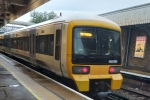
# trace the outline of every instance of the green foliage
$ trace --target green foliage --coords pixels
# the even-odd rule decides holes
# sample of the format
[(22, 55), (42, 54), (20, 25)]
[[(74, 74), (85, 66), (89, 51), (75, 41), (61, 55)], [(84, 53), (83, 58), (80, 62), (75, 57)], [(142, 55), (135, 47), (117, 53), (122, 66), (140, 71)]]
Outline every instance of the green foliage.
[(30, 13), (31, 18), (30, 22), (37, 23), (43, 22), (54, 18), (55, 17), (57, 17), (56, 13), (52, 12), (54, 11), (50, 12), (45, 12), (47, 11), (43, 12), (34, 11)]

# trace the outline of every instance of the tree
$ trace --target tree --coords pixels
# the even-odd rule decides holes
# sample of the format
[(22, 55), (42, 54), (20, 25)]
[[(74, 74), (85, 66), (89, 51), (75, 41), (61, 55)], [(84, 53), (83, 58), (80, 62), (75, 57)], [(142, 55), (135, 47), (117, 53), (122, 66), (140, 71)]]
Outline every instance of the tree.
[(57, 14), (52, 11), (50, 12), (45, 12), (47, 11), (43, 12), (34, 11), (30, 13), (31, 18), (30, 22), (37, 23), (43, 22), (54, 18), (57, 17)]

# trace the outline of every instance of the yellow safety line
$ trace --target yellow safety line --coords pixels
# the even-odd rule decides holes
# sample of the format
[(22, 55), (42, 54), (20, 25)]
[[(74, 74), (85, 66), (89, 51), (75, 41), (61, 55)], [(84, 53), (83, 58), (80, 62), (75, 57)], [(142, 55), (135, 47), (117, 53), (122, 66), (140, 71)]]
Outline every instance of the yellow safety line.
[(20, 79), (18, 79), (16, 75), (14, 75), (7, 67), (6, 68), (4, 64), (0, 63), (0, 65), (1, 65), (11, 73), (23, 86), (35, 97), (39, 100), (42, 100), (42, 98), (41, 98), (35, 93), (33, 93), (35, 92), (31, 90), (27, 85), (20, 81)]

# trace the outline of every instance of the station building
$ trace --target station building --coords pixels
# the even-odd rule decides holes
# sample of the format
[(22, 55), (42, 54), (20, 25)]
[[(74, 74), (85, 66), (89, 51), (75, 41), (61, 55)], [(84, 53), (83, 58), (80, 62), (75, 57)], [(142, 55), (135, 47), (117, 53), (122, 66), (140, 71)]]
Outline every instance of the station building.
[(146, 3), (148, 4), (145, 4), (128, 8), (115, 11), (102, 14), (99, 15), (106, 18), (107, 18), (115, 22), (121, 27), (122, 31), (122, 51), (123, 49), (122, 56), (123, 67), (129, 68), (140, 69), (140, 70), (142, 69), (147, 71), (150, 70), (150, 44), (150, 12), (149, 14), (150, 8), (150, 3)]

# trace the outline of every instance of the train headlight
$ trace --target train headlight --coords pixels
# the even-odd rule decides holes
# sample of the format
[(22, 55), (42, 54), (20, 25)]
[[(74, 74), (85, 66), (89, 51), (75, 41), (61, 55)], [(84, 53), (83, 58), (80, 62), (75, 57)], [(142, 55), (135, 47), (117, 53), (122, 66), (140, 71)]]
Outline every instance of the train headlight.
[(90, 70), (90, 67), (88, 66), (73, 66), (72, 69), (72, 73), (75, 74), (89, 74)]
[(109, 74), (113, 74), (120, 73), (120, 71), (121, 67), (115, 66), (110, 66), (109, 70)]

